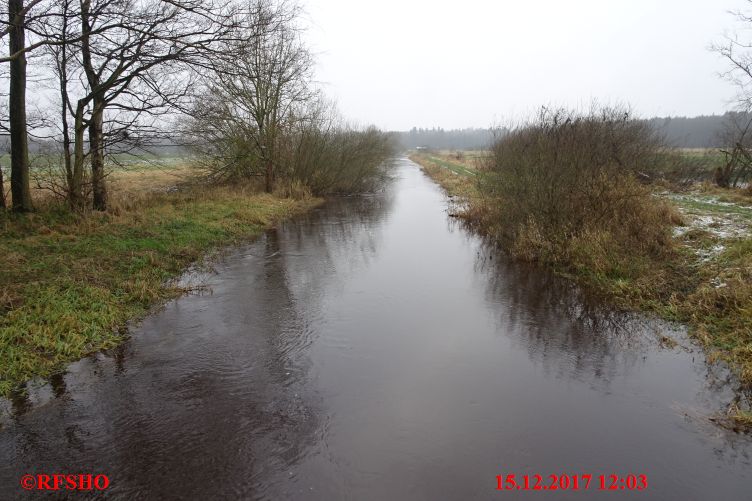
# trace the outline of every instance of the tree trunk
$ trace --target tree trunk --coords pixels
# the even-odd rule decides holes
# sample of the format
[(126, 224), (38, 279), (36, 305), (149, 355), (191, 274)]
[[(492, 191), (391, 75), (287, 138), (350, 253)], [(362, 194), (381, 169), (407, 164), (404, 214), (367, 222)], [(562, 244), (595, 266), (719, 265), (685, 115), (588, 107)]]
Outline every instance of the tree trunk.
[(71, 140), (68, 119), (68, 111), (70, 107), (70, 100), (67, 89), (68, 87), (68, 62), (67, 43), (69, 2), (65, 0), (63, 8), (64, 12), (61, 31), (63, 43), (60, 49), (60, 53), (58, 57), (58, 67), (61, 103), (61, 107), (60, 111), (61, 115), (62, 133), (64, 162), (66, 177), (68, 201), (72, 204), (73, 195), (75, 188), (72, 156), (71, 149)]
[(92, 112), (88, 126), (93, 198), (93, 209), (102, 211), (107, 209), (107, 195), (104, 174), (104, 160), (103, 117), (105, 105), (104, 93), (100, 88), (100, 75), (94, 68), (92, 64), (90, 41), (91, 26), (90, 9), (90, 0), (81, 0), (81, 21), (82, 29), (81, 52), (83, 67), (92, 93)]
[(79, 211), (83, 210), (85, 204), (83, 191), (84, 169), (84, 139), (85, 127), (83, 118), (85, 103), (79, 100), (76, 110), (74, 125), (74, 133), (73, 148), (74, 146), (72, 175), (70, 179), (71, 183), (69, 187), (69, 201), (72, 208)]
[(0, 208), (4, 209), (7, 207), (6, 205), (5, 194), (4, 183), (2, 167), (0, 164)]
[(262, 129), (264, 133), (265, 138), (263, 142), (264, 144), (262, 155), (266, 164), (265, 167), (265, 191), (268, 193), (272, 193), (274, 189), (274, 173), (274, 147), (273, 136), (270, 135), (270, 128), (267, 126)]
[(266, 162), (265, 185), (265, 191), (268, 193), (272, 193), (274, 188), (274, 177), (273, 164), (271, 159), (267, 159)]
[[(28, 143), (26, 113), (26, 56), (22, 54), (10, 61), (9, 116), (10, 139), (11, 149), (11, 186), (13, 211), (26, 212), (33, 210), (30, 186)], [(10, 27), (9, 34), (9, 50), (12, 55), (25, 48), (25, 35), (24, 30), (25, 18), (23, 0), (8, 0), (8, 11)]]
[(75, 190), (73, 163), (71, 151), (71, 142), (69, 129), (67, 121), (66, 110), (67, 109), (63, 108), (62, 132), (63, 140), (63, 146), (64, 162), (66, 177), (67, 193), (68, 201), (72, 203)]
[(107, 209), (107, 194), (104, 171), (103, 116), (103, 104), (100, 98), (95, 97), (91, 121), (89, 125), (89, 136), (91, 160), (92, 183), (93, 193), (93, 209), (103, 211)]

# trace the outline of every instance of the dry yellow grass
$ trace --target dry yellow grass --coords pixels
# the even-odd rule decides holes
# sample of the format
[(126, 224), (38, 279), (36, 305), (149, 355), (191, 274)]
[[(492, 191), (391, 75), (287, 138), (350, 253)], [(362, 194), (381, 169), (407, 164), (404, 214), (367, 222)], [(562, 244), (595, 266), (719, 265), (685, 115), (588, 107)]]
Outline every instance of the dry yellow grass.
[(163, 191), (196, 179), (198, 172), (187, 163), (180, 163), (175, 165), (168, 165), (160, 167), (144, 168), (119, 169), (112, 172), (109, 177), (110, 186), (114, 191), (143, 192)]

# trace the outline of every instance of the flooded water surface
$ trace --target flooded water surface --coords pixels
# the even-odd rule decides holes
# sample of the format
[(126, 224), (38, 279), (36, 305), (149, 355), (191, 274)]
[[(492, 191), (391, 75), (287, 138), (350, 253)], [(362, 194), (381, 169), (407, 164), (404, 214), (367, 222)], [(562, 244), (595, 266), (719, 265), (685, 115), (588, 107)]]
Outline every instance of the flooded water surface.
[[(308, 215), (286, 223), (251, 244), (227, 253), (204, 279), (212, 292), (179, 298), (131, 329), (131, 338), (117, 350), (84, 359), (28, 395), (4, 403), (0, 442), (0, 482), (4, 498), (25, 497), (18, 480), (26, 473), (105, 473), (111, 484), (101, 495), (119, 499), (485, 499), (550, 498), (749, 499), (752, 482), (751, 439), (722, 430), (708, 419), (732, 398), (728, 385), (709, 372), (701, 354), (680, 333), (651, 320), (605, 313), (581, 300), (569, 285), (533, 268), (509, 262), (447, 216), (447, 198), (411, 161), (400, 159), (392, 180), (382, 194), (334, 200)], [(592, 474), (590, 490), (547, 492), (497, 491), (496, 475)], [(642, 491), (599, 492), (597, 476), (646, 474), (649, 488)], [(679, 346), (660, 344), (665, 335), (678, 339)]]

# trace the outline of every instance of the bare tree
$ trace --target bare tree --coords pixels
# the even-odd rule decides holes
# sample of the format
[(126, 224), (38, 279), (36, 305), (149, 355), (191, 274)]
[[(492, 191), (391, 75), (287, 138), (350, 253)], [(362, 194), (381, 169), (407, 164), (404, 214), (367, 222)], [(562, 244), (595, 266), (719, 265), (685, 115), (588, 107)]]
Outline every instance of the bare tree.
[[(9, 133), (8, 112), (7, 108), (8, 102), (8, 93), (0, 89), (0, 132)], [(3, 209), (7, 208), (7, 204), (5, 186), (5, 179), (2, 165), (0, 165), (0, 208)], [(8, 81), (8, 70), (7, 65), (0, 65), (0, 81), (4, 84)], [(7, 153), (10, 153), (9, 143), (2, 149), (7, 149)], [(4, 85), (3, 84), (3, 88), (8, 87)]]
[(64, 0), (58, 4), (58, 16), (45, 26), (44, 35), (49, 41), (48, 45), (54, 71), (58, 79), (61, 109), (60, 138), (66, 170), (67, 188), (72, 205), (81, 209), (84, 203), (84, 170), (87, 163), (91, 166), (91, 187), (94, 209), (103, 210), (107, 208), (107, 193), (105, 179), (105, 159), (107, 148), (122, 142), (136, 143), (140, 132), (157, 128), (161, 117), (175, 109), (186, 107), (196, 68), (213, 69), (216, 56), (236, 35), (236, 13), (233, 7), (206, 0)]
[[(20, 212), (32, 211), (33, 207), (30, 189), (30, 168), (28, 147), (29, 125), (26, 109), (27, 63), (27, 54), (37, 48), (47, 43), (46, 39), (37, 37), (34, 25), (48, 16), (44, 0), (30, 0), (26, 3), (22, 0), (7, 0), (7, 6), (3, 10), (8, 13), (7, 21), (0, 22), (0, 41), (8, 43), (8, 55), (0, 58), (0, 63), (9, 63), (8, 124), (5, 128), (10, 134), (11, 170), (11, 188), (14, 210)], [(35, 40), (27, 45), (27, 38), (30, 34)]]
[(720, 187), (728, 188), (738, 186), (750, 177), (752, 173), (752, 115), (748, 112), (734, 112), (728, 113), (724, 121), (724, 128), (720, 138), (723, 146), (720, 151), (724, 154), (725, 160), (723, 164), (715, 168), (714, 175), (714, 182)]
[(33, 210), (30, 188), (28, 137), (26, 111), (26, 79), (25, 30), (27, 9), (24, 5), (23, 0), (8, 0), (8, 21), (9, 51), (11, 55), (18, 54), (10, 62), (9, 117), (11, 152), (11, 188), (13, 209), (20, 212), (24, 212)]
[(2, 165), (0, 165), (0, 208), (5, 209), (6, 207), (6, 200), (5, 195), (4, 180), (3, 176)]
[[(731, 114), (726, 126), (723, 139), (725, 148), (721, 150), (725, 155), (725, 164), (716, 168), (714, 175), (715, 183), (721, 187), (732, 187), (747, 179), (752, 172), (752, 146), (750, 137), (752, 122), (749, 115), (752, 110), (752, 41), (741, 36), (739, 31), (726, 36), (723, 43), (713, 45), (712, 49), (729, 62), (729, 69), (722, 75), (737, 88), (736, 106), (739, 113)], [(733, 12), (738, 22), (748, 27), (752, 27), (752, 13), (748, 12), (739, 11)]]
[(228, 47), (220, 69), (205, 85), (204, 98), (199, 100), (194, 112), (193, 131), (196, 136), (214, 141), (215, 175), (220, 178), (263, 176), (266, 192), (272, 192), (279, 165), (279, 140), (299, 118), (298, 112), (315, 94), (311, 87), (313, 58), (301, 40), (298, 24), (299, 7), (288, 3), (276, 4), (268, 0), (251, 0), (242, 24), (246, 32)]

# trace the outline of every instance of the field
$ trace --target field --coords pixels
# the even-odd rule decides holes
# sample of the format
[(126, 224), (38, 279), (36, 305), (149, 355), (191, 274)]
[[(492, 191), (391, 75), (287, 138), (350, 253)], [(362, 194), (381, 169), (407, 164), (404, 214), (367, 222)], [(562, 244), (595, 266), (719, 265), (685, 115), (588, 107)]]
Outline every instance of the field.
[[(108, 161), (107, 170), (108, 181), (115, 192), (121, 193), (125, 192), (138, 193), (166, 190), (173, 188), (177, 185), (193, 180), (196, 176), (196, 170), (190, 166), (190, 158), (185, 156), (167, 156), (122, 154), (112, 156)], [(32, 154), (30, 158), (31, 162), (32, 189), (36, 199), (40, 198), (44, 200), (54, 195), (46, 188), (52, 179), (62, 179), (62, 171), (58, 168), (50, 169), (50, 165), (58, 165), (60, 161), (58, 157), (42, 154)], [(2, 168), (6, 194), (10, 189), (10, 159), (8, 154), (2, 154), (0, 158), (0, 167)]]

